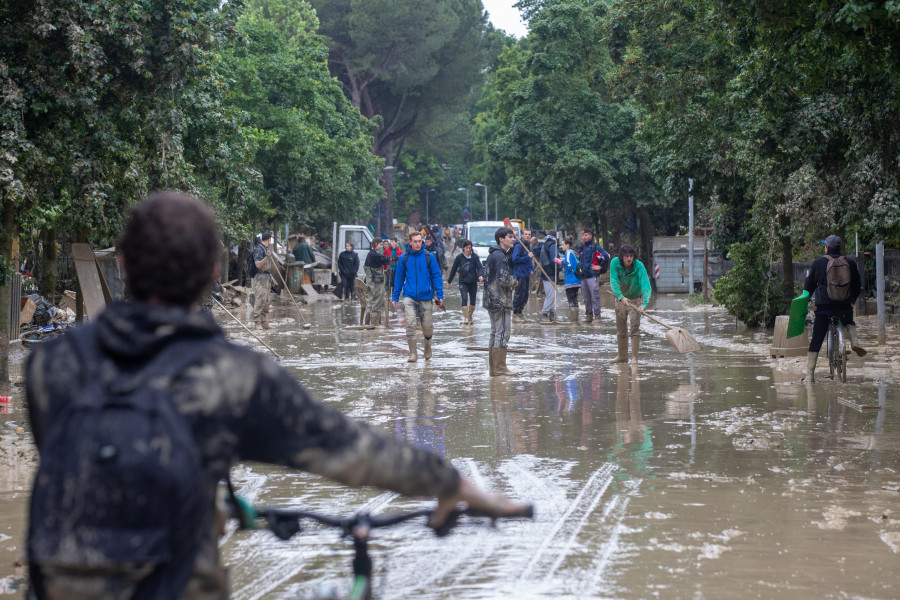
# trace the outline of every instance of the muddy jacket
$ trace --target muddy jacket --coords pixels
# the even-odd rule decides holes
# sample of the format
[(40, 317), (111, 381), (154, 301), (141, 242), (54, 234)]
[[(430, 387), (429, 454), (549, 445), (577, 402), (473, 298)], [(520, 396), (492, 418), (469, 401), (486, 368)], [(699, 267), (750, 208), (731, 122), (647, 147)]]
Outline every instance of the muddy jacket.
[(443, 299), (443, 281), (441, 271), (436, 257), (432, 255), (426, 257), (426, 249), (415, 252), (408, 247), (407, 252), (398, 261), (392, 296), (392, 301), (399, 301), (400, 295), (419, 301), (436, 299)]
[(521, 243), (517, 241), (513, 248), (512, 257), (512, 261), (514, 269), (513, 273), (515, 277), (519, 278), (524, 277), (529, 277), (535, 270), (534, 264), (532, 258), (527, 255), (532, 250)]
[(631, 299), (642, 298), (642, 306), (646, 306), (650, 300), (652, 291), (648, 275), (642, 262), (635, 259), (630, 270), (626, 270), (619, 258), (615, 256), (610, 263), (610, 286), (617, 299), (626, 298)]
[(448, 284), (452, 282), (457, 271), (459, 271), (459, 282), (465, 284), (477, 283), (479, 277), (483, 276), (484, 270), (479, 257), (473, 252), (470, 257), (466, 257), (465, 254), (459, 254), (454, 261), (449, 274), (448, 280)]
[(338, 269), (342, 277), (348, 277), (352, 278), (357, 275), (359, 267), (359, 258), (355, 251), (345, 251), (341, 252), (338, 258)]
[(512, 299), (513, 291), (518, 281), (513, 274), (513, 267), (511, 257), (512, 249), (505, 252), (498, 246), (494, 245), (489, 248), (489, 255), (485, 264), (484, 281), (483, 307), (489, 310), (512, 310)]
[(193, 585), (214, 576), (203, 573), (200, 565), (218, 565), (213, 520), (216, 485), (237, 461), (257, 461), (282, 465), (325, 476), (350, 486), (376, 486), (412, 496), (447, 496), (459, 487), (459, 474), (435, 455), (415, 448), (390, 434), (350, 418), (312, 398), (289, 372), (254, 350), (227, 342), (211, 317), (179, 308), (120, 302), (112, 305), (90, 326), (97, 336), (103, 356), (87, 356), (77, 351), (72, 341), (63, 336), (34, 348), (26, 367), (26, 393), (35, 440), (39, 449), (52, 422), (85, 384), (86, 365), (101, 365), (100, 378), (107, 381), (125, 369), (138, 369), (172, 341), (185, 339), (208, 340), (209, 350), (197, 364), (159, 383), (168, 386), (177, 409), (186, 418), (201, 454), (203, 477), (195, 489), (210, 509), (205, 516), (207, 535), (194, 568)]
[(316, 262), (312, 249), (308, 243), (303, 242), (299, 242), (292, 248), (292, 253), (296, 261), (305, 264), (311, 264)]
[(828, 311), (843, 312), (854, 305), (861, 291), (861, 281), (855, 258), (846, 256), (850, 271), (850, 300), (846, 302), (832, 302), (828, 296), (827, 289), (827, 275), (828, 257), (835, 258), (839, 257), (840, 253), (830, 253), (814, 260), (804, 284), (804, 288), (814, 299), (817, 312)]

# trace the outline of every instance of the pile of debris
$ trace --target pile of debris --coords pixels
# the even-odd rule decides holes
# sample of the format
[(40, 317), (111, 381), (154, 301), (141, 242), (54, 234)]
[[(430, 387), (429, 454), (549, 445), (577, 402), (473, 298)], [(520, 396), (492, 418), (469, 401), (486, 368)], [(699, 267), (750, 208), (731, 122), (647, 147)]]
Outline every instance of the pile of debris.
[(252, 293), (252, 288), (236, 285), (238, 280), (234, 279), (222, 285), (223, 290), (221, 294), (223, 298), (222, 305), (237, 307), (246, 306), (250, 301), (250, 297)]

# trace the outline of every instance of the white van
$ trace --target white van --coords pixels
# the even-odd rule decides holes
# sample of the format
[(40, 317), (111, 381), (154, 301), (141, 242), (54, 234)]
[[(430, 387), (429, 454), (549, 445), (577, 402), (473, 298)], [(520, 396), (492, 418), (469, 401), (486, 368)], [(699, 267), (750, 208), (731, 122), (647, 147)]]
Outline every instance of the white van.
[(337, 275), (338, 271), (337, 266), (337, 258), (344, 249), (346, 243), (349, 242), (354, 245), (354, 251), (359, 257), (359, 262), (358, 277), (364, 278), (364, 264), (366, 257), (369, 252), (373, 238), (372, 234), (368, 228), (364, 226), (354, 225), (339, 225), (335, 222), (333, 225), (333, 250), (334, 256), (332, 262), (332, 273)]
[[(472, 241), (473, 247), (473, 251), (483, 262), (488, 258), (489, 247), (496, 244), (494, 234), (497, 229), (504, 226), (503, 221), (472, 221), (467, 223), (462, 238)], [(522, 236), (517, 224), (513, 223), (513, 228), (517, 236)]]

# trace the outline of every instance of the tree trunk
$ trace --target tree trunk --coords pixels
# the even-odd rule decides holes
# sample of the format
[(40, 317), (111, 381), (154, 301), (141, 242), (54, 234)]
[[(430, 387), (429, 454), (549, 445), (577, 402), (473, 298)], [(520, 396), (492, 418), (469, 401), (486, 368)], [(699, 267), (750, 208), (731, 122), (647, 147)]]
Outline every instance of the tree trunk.
[[(11, 327), (19, 325), (10, 323), (10, 311), (11, 281), (7, 280), (6, 284), (0, 287), (0, 385), (5, 386), (9, 384), (9, 343)], [(2, 230), (0, 230), (0, 252), (7, 263), (13, 265), (17, 264), (17, 257), (12, 257), (13, 235), (15, 224), (15, 206), (13, 202), (5, 198), (2, 203)]]
[(610, 239), (608, 235), (608, 218), (605, 212), (600, 215), (600, 231), (596, 234), (601, 246), (608, 250), (609, 249)]
[[(383, 201), (383, 212), (382, 231), (386, 233), (389, 237), (393, 235), (393, 198), (394, 194), (393, 185), (393, 177), (394, 169), (388, 169), (383, 172), (382, 182), (386, 192), (386, 197)], [(385, 167), (393, 166), (393, 141), (388, 141), (384, 146), (382, 150), (382, 155), (385, 160)], [(378, 232), (376, 232), (376, 237), (380, 237)]]
[(622, 244), (621, 215), (615, 214), (612, 218), (612, 222), (611, 237), (613, 250), (617, 253)]
[(784, 274), (783, 281), (784, 309), (789, 315), (790, 309), (790, 305), (794, 295), (793, 259), (792, 258), (792, 242), (789, 235), (790, 219), (787, 215), (779, 215), (779, 234), (781, 246), (782, 260), (782, 265)]
[(57, 271), (57, 257), (56, 232), (55, 228), (45, 228), (41, 233), (41, 239), (43, 247), (43, 275), (40, 290), (40, 294), (50, 302), (56, 305)]
[(642, 255), (641, 259), (645, 265), (649, 265), (652, 258), (652, 240), (654, 232), (649, 213), (646, 208), (641, 208), (637, 210), (641, 237), (641, 251)]

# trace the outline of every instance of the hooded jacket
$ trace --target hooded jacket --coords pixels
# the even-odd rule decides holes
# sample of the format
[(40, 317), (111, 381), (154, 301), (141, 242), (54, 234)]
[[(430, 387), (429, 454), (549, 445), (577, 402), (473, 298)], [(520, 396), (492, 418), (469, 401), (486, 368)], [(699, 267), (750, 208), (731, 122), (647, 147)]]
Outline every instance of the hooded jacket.
[(646, 306), (650, 301), (652, 290), (648, 275), (642, 262), (635, 259), (630, 270), (626, 270), (619, 258), (615, 256), (610, 263), (610, 286), (617, 299), (626, 298), (631, 299), (642, 298), (642, 306)]
[(392, 301), (399, 301), (400, 295), (419, 301), (438, 299), (443, 299), (443, 281), (441, 271), (436, 257), (422, 249), (416, 252), (408, 248), (407, 252), (398, 261), (392, 296)]
[(575, 271), (579, 261), (575, 251), (570, 248), (566, 253), (561, 266), (564, 270), (565, 274), (564, 283), (565, 287), (576, 286), (580, 286), (582, 282), (575, 274)]
[(195, 487), (208, 511), (204, 516), (202, 552), (208, 554), (204, 562), (218, 565), (213, 524), (216, 488), (231, 466), (240, 461), (261, 461), (319, 474), (350, 486), (379, 486), (412, 496), (447, 496), (459, 487), (459, 474), (434, 454), (411, 446), (389, 433), (375, 429), (313, 399), (287, 370), (251, 349), (228, 342), (211, 316), (177, 307), (135, 303), (118, 303), (110, 305), (95, 321), (76, 333), (97, 336), (98, 354), (86, 356), (67, 335), (35, 346), (26, 364), (26, 393), (33, 432), (39, 452), (47, 432), (66, 406), (73, 402), (87, 385), (89, 371), (102, 381), (110, 381), (124, 371), (138, 371), (165, 346), (188, 338), (209, 346), (193, 366), (153, 381), (170, 390), (172, 401), (191, 429), (200, 454), (203, 477)]
[(457, 270), (460, 273), (459, 282), (465, 284), (477, 283), (479, 277), (483, 276), (484, 268), (477, 254), (472, 252), (471, 256), (466, 258), (465, 254), (458, 254), (451, 268), (448, 279), (448, 284), (452, 283)]
[(856, 260), (852, 257), (847, 257), (850, 271), (850, 300), (846, 302), (834, 302), (828, 297), (827, 288), (827, 273), (828, 259), (841, 256), (839, 251), (829, 253), (814, 260), (804, 284), (804, 289), (810, 292), (814, 299), (817, 312), (826, 311), (844, 312), (852, 307), (858, 298), (861, 290), (861, 282)]
[(493, 245), (489, 248), (489, 254), (485, 264), (484, 277), (483, 307), (489, 310), (513, 310), (512, 300), (513, 291), (518, 282), (513, 273), (513, 267), (511, 257), (512, 249), (504, 252), (499, 246)]
[[(602, 264), (598, 255), (608, 264), (610, 263), (610, 255), (593, 239), (587, 243), (582, 243), (577, 252), (582, 269), (584, 274), (583, 279), (589, 279), (598, 277), (605, 272)], [(601, 271), (595, 271), (590, 267), (593, 265), (601, 265)]]
[[(542, 256), (537, 257), (547, 275), (553, 276), (554, 268), (554, 261), (558, 256), (558, 251), (557, 240), (553, 236), (547, 235), (545, 238), (541, 252)], [(541, 274), (541, 280), (545, 281), (549, 281), (549, 277), (545, 276), (543, 271)]]

